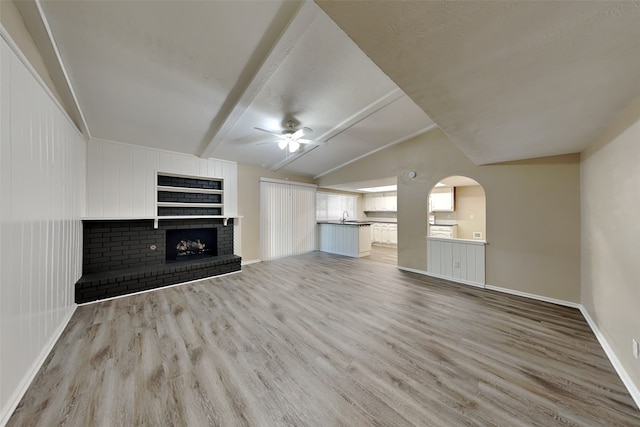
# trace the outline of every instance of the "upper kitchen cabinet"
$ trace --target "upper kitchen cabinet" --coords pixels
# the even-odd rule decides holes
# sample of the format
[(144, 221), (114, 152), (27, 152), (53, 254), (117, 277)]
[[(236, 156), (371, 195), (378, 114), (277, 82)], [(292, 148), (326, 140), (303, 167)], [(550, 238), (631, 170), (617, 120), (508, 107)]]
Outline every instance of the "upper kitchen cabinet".
[(429, 212), (455, 212), (455, 187), (434, 187), (429, 196)]
[(364, 211), (374, 212), (377, 211), (388, 211), (395, 212), (397, 209), (397, 192), (387, 192), (383, 193), (368, 193), (364, 195)]

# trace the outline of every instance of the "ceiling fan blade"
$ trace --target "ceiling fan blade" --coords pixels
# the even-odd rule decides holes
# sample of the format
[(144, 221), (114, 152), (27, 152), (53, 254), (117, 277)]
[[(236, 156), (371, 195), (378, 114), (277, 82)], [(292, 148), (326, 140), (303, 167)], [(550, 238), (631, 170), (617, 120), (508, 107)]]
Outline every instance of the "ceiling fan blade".
[(280, 138), (284, 138), (283, 137), (281, 134), (272, 132), (258, 127), (254, 127), (255, 130), (258, 130), (272, 135), (276, 136)]
[(322, 145), (326, 144), (325, 142), (316, 140), (302, 139), (297, 139), (297, 143), (298, 142), (302, 144), (318, 145)]
[(297, 139), (302, 137), (305, 134), (304, 129), (301, 129), (291, 134), (291, 138), (297, 140)]

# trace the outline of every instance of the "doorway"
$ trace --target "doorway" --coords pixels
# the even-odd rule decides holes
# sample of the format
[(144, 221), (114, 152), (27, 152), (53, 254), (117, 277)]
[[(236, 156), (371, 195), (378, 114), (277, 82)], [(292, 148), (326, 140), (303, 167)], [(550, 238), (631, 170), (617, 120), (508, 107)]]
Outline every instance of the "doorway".
[(427, 223), (427, 271), (430, 275), (476, 286), (485, 286), (485, 248), (487, 236), (486, 223), (486, 198), (484, 190), (480, 183), (471, 178), (463, 176), (450, 176), (440, 180), (429, 192)]

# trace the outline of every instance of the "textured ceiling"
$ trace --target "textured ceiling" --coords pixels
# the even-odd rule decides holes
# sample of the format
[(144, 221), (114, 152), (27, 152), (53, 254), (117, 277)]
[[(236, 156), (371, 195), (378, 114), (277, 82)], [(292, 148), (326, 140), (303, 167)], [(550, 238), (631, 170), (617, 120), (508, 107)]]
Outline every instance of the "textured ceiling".
[(438, 2), (432, 1), (400, 2), (316, 1), (320, 6), (392, 80), (400, 86), (475, 163), (482, 164), (578, 152), (582, 151), (609, 122), (640, 93), (640, 4), (636, 2)]

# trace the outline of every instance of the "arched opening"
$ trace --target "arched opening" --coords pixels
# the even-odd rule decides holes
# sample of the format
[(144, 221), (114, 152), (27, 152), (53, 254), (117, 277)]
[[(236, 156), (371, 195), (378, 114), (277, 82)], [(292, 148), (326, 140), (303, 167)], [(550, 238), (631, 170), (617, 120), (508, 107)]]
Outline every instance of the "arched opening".
[(427, 263), (427, 271), (435, 276), (473, 285), (483, 286), (485, 282), (485, 246), (487, 237), (486, 222), (486, 198), (484, 188), (476, 180), (463, 176), (450, 176), (440, 180), (429, 192), (429, 196)]

